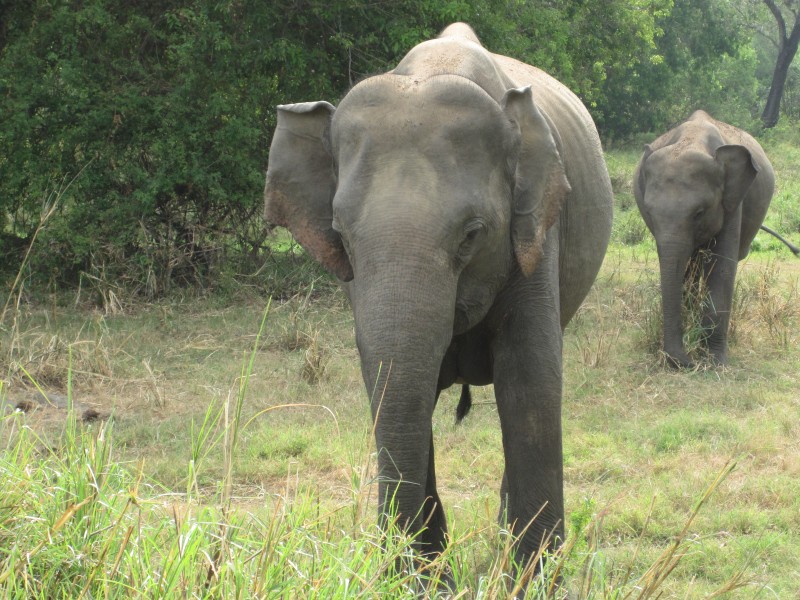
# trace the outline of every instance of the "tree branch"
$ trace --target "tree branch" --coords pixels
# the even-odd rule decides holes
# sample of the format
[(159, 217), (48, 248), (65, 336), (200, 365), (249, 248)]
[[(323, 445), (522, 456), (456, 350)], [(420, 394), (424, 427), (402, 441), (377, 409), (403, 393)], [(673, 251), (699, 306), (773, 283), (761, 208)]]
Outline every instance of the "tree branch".
[(785, 21), (782, 13), (779, 7), (775, 4), (774, 0), (763, 0), (776, 20), (778, 26), (780, 37), (781, 47), (787, 38)]
[(800, 42), (800, 14), (795, 14), (795, 22), (791, 33), (787, 41), (788, 44), (796, 48)]
[(768, 42), (779, 51), (779, 44), (775, 37), (771, 22), (765, 22), (759, 18), (759, 11), (757, 7), (762, 4), (762, 0), (751, 0), (748, 2), (736, 3), (733, 7), (733, 11), (737, 14), (744, 28), (759, 36)]

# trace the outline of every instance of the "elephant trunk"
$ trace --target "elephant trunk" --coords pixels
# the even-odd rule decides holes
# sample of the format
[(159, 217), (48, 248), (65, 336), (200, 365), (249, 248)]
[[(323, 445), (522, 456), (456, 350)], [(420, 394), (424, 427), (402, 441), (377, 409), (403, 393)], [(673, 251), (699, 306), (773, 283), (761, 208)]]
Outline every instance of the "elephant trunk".
[(395, 265), (370, 277), (361, 277), (358, 272), (351, 286), (357, 341), (361, 359), (362, 373), (370, 399), (376, 440), (379, 474), (379, 503), (382, 520), (390, 514), (397, 514), (399, 525), (416, 534), (432, 518), (436, 527), (428, 523), (430, 535), (422, 534), (419, 542), (435, 552), (443, 549), (444, 514), (435, 495), (432, 449), (432, 415), (436, 400), (438, 376), (442, 360), (452, 337), (456, 284), (455, 277), (444, 269), (432, 268), (431, 261), (420, 260), (417, 267), (407, 267), (402, 278), (398, 277)]
[(683, 325), (681, 316), (683, 296), (683, 288), (686, 271), (691, 255), (691, 243), (658, 243), (658, 251), (660, 270), (663, 319), (663, 347), (668, 360), (672, 366), (683, 367), (691, 366), (692, 362), (684, 348), (683, 341)]

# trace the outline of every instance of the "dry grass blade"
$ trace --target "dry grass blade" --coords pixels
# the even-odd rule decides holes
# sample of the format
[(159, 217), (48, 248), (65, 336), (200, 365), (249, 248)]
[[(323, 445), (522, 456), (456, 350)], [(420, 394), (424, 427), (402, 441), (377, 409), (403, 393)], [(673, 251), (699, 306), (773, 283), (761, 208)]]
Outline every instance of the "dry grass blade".
[(314, 385), (318, 383), (323, 379), (327, 365), (327, 357), (324, 351), (318, 343), (319, 330), (308, 336), (309, 341), (304, 354), (304, 361), (301, 373), (302, 378), (310, 384)]
[(662, 553), (651, 566), (642, 576), (634, 589), (626, 594), (624, 598), (629, 598), (634, 596), (638, 599), (643, 600), (660, 596), (660, 588), (684, 556), (682, 552), (690, 527), (700, 511), (717, 488), (736, 466), (735, 461), (728, 461), (697, 503), (685, 523), (683, 528), (670, 545)]
[(626, 585), (630, 579), (631, 573), (644, 541), (644, 537), (653, 514), (655, 506), (656, 495), (653, 495), (646, 517), (636, 544), (635, 550), (626, 570), (624, 577), (622, 579), (622, 585)]
[(0, 324), (4, 323), (7, 311), (12, 298), (20, 285), (22, 274), (30, 256), (33, 247), (39, 235), (47, 223), (55, 213), (58, 207), (60, 201), (64, 194), (83, 172), (95, 159), (90, 159), (70, 181), (64, 184), (65, 178), (59, 187), (50, 194), (43, 204), (42, 209), (40, 213), (39, 222), (32, 236), (22, 260), (15, 279), (11, 287), (2, 311), (0, 314)]

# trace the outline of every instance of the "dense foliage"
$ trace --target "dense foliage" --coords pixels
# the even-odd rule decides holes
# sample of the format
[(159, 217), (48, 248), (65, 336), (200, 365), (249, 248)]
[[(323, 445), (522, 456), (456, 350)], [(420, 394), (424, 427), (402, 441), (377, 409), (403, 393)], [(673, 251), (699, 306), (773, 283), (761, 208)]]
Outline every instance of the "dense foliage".
[[(260, 215), (263, 176), (277, 103), (324, 98), (334, 101), (356, 80), (394, 64), (409, 48), (456, 20), (470, 21), (487, 47), (542, 67), (569, 85), (587, 103), (605, 139), (618, 139), (667, 127), (700, 105), (739, 125), (750, 125), (766, 92), (757, 78), (760, 58), (733, 0), (451, 0), (400, 0), (365, 3), (360, 0), (167, 0), (159, 3), (111, 0), (42, 0), (0, 4), (0, 256), (0, 270), (15, 275), (26, 249), (41, 228), (26, 271), (54, 286), (87, 281), (157, 296), (177, 285), (217, 285), (221, 264), (230, 269), (233, 259), (260, 259), (266, 237)], [(790, 79), (787, 97), (798, 101)]]

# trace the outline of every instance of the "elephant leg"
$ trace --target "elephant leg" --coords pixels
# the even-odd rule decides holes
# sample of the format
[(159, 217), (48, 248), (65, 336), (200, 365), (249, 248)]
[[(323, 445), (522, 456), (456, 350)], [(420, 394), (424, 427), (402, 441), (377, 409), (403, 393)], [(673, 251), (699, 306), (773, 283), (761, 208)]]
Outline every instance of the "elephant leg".
[(719, 365), (727, 364), (728, 344), (728, 332), (733, 300), (734, 286), (738, 261), (740, 213), (737, 213), (736, 218), (731, 218), (731, 223), (726, 224), (711, 250), (711, 254), (704, 264), (704, 274), (708, 291), (708, 299), (703, 308), (702, 326), (707, 333), (706, 344), (712, 360)]
[(734, 282), (737, 268), (736, 260), (728, 257), (722, 257), (714, 255), (706, 264), (708, 293), (708, 301), (704, 304), (702, 323), (703, 329), (708, 332), (706, 339), (706, 344), (712, 359), (715, 363), (723, 365), (727, 363), (728, 343), (728, 332), (733, 301)]
[(420, 548), (422, 553), (432, 558), (444, 551), (447, 544), (447, 528), (446, 519), (441, 500), (436, 489), (436, 482), (433, 437), (430, 438), (429, 463), (426, 484), (426, 495), (423, 507), (423, 528), (419, 536)]
[(507, 498), (509, 489), (508, 486), (508, 479), (506, 470), (504, 469), (501, 481), (500, 492), (500, 504), (498, 516), (498, 522), (503, 523), (503, 524), (509, 522), (507, 516)]
[(541, 266), (533, 276), (523, 282), (513, 310), (509, 311), (493, 345), (495, 389), (501, 425), (505, 460), (505, 471), (502, 492), (501, 518), (505, 518), (513, 533), (518, 536), (517, 557), (521, 565), (536, 555), (542, 544), (553, 547), (563, 540), (564, 526), (562, 441), (561, 436), (562, 336), (560, 325), (558, 291), (555, 264)]
[(549, 361), (533, 358), (527, 350), (520, 350), (518, 361), (501, 353), (497, 360), (507, 362), (506, 367), (497, 367), (495, 387), (502, 431), (505, 462), (502, 515), (510, 525), (513, 533), (521, 536), (517, 553), (521, 563), (535, 555), (544, 541), (553, 546), (552, 536), (563, 540), (563, 465), (561, 431), (561, 357), (558, 351)]

